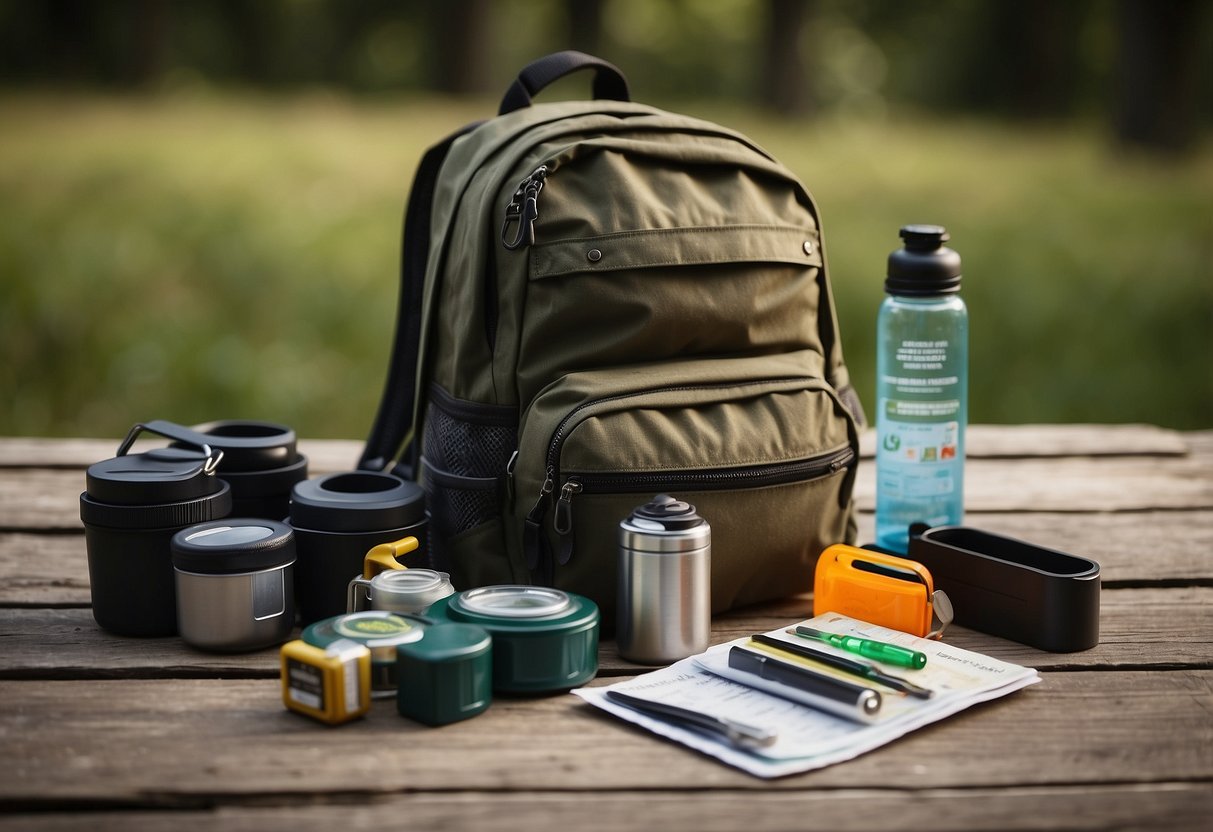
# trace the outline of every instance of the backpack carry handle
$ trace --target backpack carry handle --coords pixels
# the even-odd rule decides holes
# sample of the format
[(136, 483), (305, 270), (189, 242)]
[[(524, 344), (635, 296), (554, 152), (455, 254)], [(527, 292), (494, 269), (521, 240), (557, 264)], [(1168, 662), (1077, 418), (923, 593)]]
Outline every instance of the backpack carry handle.
[(555, 81), (577, 70), (591, 68), (596, 71), (592, 84), (593, 98), (626, 101), (631, 100), (627, 81), (621, 70), (605, 60), (574, 50), (565, 50), (537, 59), (524, 67), (504, 95), (498, 114), (503, 115), (531, 105), (533, 96)]

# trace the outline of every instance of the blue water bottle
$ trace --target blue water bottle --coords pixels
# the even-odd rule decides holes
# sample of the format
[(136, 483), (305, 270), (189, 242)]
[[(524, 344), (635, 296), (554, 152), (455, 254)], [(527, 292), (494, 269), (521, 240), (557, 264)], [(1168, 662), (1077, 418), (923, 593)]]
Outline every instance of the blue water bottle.
[(885, 290), (888, 296), (882, 303), (878, 318), (877, 371), (876, 534), (878, 546), (903, 554), (908, 550), (908, 527), (920, 522), (933, 526), (962, 523), (964, 440), (967, 412), (968, 323), (966, 306), (960, 297), (961, 267), (959, 254), (943, 245), (950, 237), (942, 226), (909, 224), (899, 231), (905, 246), (889, 255)]

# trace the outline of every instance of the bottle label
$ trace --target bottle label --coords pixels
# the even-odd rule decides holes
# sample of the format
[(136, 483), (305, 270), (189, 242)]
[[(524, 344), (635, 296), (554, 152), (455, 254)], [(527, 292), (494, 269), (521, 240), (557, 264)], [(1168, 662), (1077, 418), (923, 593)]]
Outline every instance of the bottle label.
[(879, 379), (885, 395), (878, 403), (878, 454), (881, 462), (878, 489), (886, 497), (896, 499), (942, 497), (954, 493), (958, 488), (954, 465), (943, 464), (957, 461), (960, 454), (961, 378), (953, 369), (948, 340), (904, 340), (898, 346), (888, 372)]

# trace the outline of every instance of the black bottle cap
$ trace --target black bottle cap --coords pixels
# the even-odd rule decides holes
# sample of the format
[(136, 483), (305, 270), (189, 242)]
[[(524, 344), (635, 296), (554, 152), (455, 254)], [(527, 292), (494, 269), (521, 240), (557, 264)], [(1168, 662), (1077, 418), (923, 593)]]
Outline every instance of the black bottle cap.
[(163, 448), (139, 454), (122, 455), (93, 464), (86, 471), (86, 493), (92, 500), (117, 505), (139, 505), (162, 504), (199, 499), (218, 493), (224, 484), (214, 475), (213, 467), (207, 467), (208, 455), (197, 451), (173, 448)]
[(705, 521), (697, 514), (695, 506), (665, 494), (659, 494), (643, 506), (638, 507), (633, 513), (635, 517), (659, 523), (667, 530), (675, 531), (693, 528)]
[(272, 469), (297, 466), (299, 458), (296, 448), (296, 434), (290, 427), (274, 423), (250, 420), (221, 420), (193, 426), (190, 430), (197, 434), (192, 444), (206, 443), (215, 449), (222, 450), (224, 455), (219, 465), (220, 474), (266, 471)]
[(905, 246), (889, 254), (885, 290), (890, 295), (917, 297), (935, 296), (959, 292), (961, 281), (961, 261), (958, 253), (942, 244), (951, 238), (944, 227), (935, 225), (908, 225), (901, 228), (900, 234)]

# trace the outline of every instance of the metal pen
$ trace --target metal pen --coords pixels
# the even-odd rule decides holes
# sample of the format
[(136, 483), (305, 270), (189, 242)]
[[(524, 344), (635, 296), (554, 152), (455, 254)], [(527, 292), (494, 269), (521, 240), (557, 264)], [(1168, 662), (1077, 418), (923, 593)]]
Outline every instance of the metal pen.
[(869, 687), (852, 683), (797, 665), (786, 663), (767, 655), (734, 645), (730, 650), (728, 664), (732, 669), (755, 676), (771, 684), (759, 686), (762, 690), (841, 716), (859, 721), (867, 721), (879, 712), (882, 702), (880, 693)]
[(872, 663), (845, 657), (803, 645), (790, 643), (762, 634), (757, 634), (751, 637), (757, 644), (801, 658), (821, 663), (835, 669), (861, 677), (917, 698), (927, 699), (933, 696), (934, 692), (914, 684), (900, 677), (885, 673)]
[(767, 748), (777, 740), (777, 733), (771, 730), (704, 713), (687, 708), (631, 695), (615, 690), (608, 690), (605, 695), (611, 701), (655, 718), (674, 721), (688, 727), (719, 736), (734, 746), (745, 749)]

